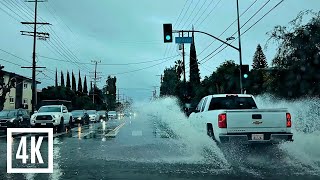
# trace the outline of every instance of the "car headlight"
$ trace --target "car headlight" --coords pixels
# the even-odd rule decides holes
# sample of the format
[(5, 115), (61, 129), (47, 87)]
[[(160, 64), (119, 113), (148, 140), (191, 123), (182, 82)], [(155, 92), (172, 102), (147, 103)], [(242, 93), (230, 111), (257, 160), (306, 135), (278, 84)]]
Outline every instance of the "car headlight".
[(12, 124), (15, 119), (16, 118), (14, 118), (13, 118), (9, 120)]
[(36, 117), (38, 116), (32, 116), (31, 120), (32, 118), (32, 120), (36, 120)]
[(76, 119), (81, 120), (81, 117), (79, 117)]

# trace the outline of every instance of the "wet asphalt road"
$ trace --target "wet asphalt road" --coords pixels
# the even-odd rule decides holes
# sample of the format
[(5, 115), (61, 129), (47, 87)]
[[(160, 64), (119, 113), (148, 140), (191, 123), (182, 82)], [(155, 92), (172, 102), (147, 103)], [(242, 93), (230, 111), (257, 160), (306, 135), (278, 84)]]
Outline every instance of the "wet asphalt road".
[[(6, 138), (0, 138), (0, 179), (26, 179), (30, 180), (47, 179), (59, 180), (60, 179), (81, 179), (85, 180), (90, 179), (303, 179), (320, 179), (318, 169), (299, 163), (277, 147), (247, 147), (229, 146), (217, 148), (214, 142), (198, 147), (200, 139), (192, 141), (189, 139), (177, 138), (172, 136), (171, 132), (166, 129), (160, 128), (151, 121), (143, 121), (139, 118), (135, 119), (127, 119), (121, 120), (115, 120), (107, 122), (105, 132), (101, 123), (93, 124), (88, 127), (79, 128), (75, 128), (69, 133), (58, 136), (54, 138), (54, 174), (6, 174)], [(116, 131), (109, 131), (114, 128)], [(116, 137), (107, 136), (112, 135)]]

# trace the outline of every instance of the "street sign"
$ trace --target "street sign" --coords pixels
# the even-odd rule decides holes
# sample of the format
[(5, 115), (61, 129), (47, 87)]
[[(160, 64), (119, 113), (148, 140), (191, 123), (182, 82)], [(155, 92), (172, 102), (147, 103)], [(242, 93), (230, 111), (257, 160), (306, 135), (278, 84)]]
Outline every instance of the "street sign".
[(175, 42), (178, 44), (183, 44), (187, 43), (191, 44), (192, 42), (192, 37), (175, 37)]

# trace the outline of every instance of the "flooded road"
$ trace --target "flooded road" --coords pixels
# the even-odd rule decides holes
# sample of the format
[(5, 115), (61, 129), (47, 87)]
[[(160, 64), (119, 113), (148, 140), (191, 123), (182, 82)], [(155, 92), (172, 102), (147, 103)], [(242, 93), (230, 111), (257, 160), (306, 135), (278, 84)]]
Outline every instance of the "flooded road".
[[(55, 180), (64, 179), (237, 179), (320, 179), (320, 134), (318, 130), (304, 132), (303, 122), (297, 123), (294, 132), (294, 142), (271, 146), (258, 146), (252, 147), (233, 145), (227, 145), (219, 146), (204, 134), (197, 133), (183, 114), (179, 110), (173, 99), (162, 99), (137, 112), (137, 117), (110, 121), (105, 125), (99, 123), (84, 127), (75, 128), (69, 133), (56, 136), (54, 140), (54, 174), (6, 174), (6, 138), (0, 138), (0, 179), (51, 179)], [(296, 121), (301, 117), (310, 117), (303, 113), (311, 110), (298, 108), (303, 105), (296, 102), (289, 107)], [(307, 107), (314, 108), (314, 103), (304, 103)], [(285, 102), (278, 102), (278, 106), (289, 105)], [(261, 97), (260, 102), (267, 101)], [(311, 122), (310, 118), (305, 120)], [(14, 141), (20, 139), (16, 137)]]

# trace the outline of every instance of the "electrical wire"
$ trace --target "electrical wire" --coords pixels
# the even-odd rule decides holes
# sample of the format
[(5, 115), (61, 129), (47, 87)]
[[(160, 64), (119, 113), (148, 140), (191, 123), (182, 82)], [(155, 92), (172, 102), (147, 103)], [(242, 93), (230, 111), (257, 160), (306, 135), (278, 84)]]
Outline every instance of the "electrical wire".
[(170, 61), (168, 60), (172, 60), (174, 57), (178, 57), (178, 55), (174, 56), (173, 58), (169, 59), (166, 60), (156, 64), (142, 68), (138, 69), (125, 72), (116, 73), (112, 73), (112, 74), (117, 75), (125, 74), (139, 71), (151, 68), (164, 63)]
[[(171, 58), (176, 57), (178, 56), (169, 56), (171, 57), (167, 57), (159, 59), (144, 61), (139, 62), (127, 63), (101, 63), (98, 65), (128, 65), (143, 64), (147, 63), (160, 61)], [(61, 59), (53, 58), (45, 56), (39, 55), (39, 57), (40, 57), (52, 60), (64, 62), (69, 62), (71, 61)], [(79, 62), (79, 64), (93, 64), (91, 63), (83, 63)]]

